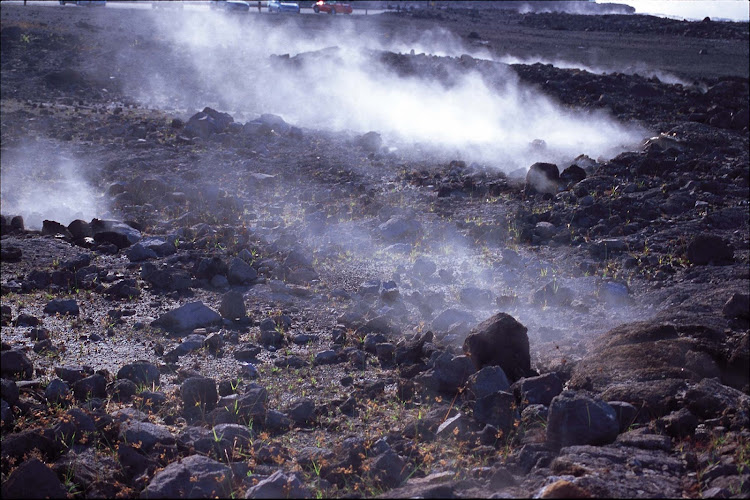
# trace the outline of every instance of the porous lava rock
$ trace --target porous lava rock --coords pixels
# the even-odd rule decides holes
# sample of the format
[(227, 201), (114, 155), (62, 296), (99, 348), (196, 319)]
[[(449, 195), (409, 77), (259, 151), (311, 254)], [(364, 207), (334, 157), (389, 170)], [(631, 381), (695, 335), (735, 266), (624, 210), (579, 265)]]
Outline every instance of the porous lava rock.
[(514, 318), (506, 313), (498, 313), (475, 327), (467, 337), (463, 345), (463, 350), (472, 360), (477, 370), (481, 369), (486, 366), (500, 366), (512, 383), (522, 377), (536, 375), (531, 369), (529, 342), (526, 328)]

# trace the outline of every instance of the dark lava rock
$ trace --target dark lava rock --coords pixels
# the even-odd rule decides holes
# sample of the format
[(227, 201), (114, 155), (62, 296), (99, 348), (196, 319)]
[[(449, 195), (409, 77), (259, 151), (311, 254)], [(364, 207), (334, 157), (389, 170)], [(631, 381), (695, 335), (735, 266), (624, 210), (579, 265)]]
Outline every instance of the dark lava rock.
[(5, 379), (4, 377), (1, 381), (1, 388), (0, 397), (10, 405), (15, 406), (19, 399), (19, 390), (17, 385), (13, 380)]
[(23, 352), (18, 350), (4, 350), (0, 355), (0, 369), (3, 378), (18, 379), (31, 379), (33, 372), (33, 365)]
[(223, 132), (234, 119), (227, 113), (219, 112), (209, 107), (205, 107), (202, 112), (197, 113), (190, 118), (185, 126), (184, 131), (188, 137), (199, 137), (203, 139), (207, 139), (213, 134), (219, 133)]
[(742, 318), (746, 319), (750, 318), (750, 294), (735, 293), (725, 304), (722, 310), (723, 315), (728, 318)]
[(707, 376), (723, 375), (721, 367), (713, 358), (720, 349), (710, 340), (719, 334), (705, 327), (679, 327), (661, 320), (630, 323), (615, 328), (594, 340), (587, 354), (574, 367), (569, 384), (572, 389), (589, 389), (598, 392), (606, 400), (625, 401), (641, 409), (642, 413), (650, 418), (661, 416), (679, 408), (675, 395), (686, 388), (688, 382), (696, 382)]
[(538, 162), (533, 164), (529, 169), (526, 176), (526, 189), (531, 192), (555, 194), (558, 188), (560, 174), (556, 164)]
[(527, 328), (522, 325), (511, 316), (505, 313), (498, 313), (476, 326), (465, 340), (463, 347), (464, 352), (471, 358), (478, 371), (485, 366), (499, 365), (511, 381), (515, 381), (522, 377), (537, 375), (531, 371), (529, 344), (527, 333)]
[(304, 485), (297, 473), (286, 474), (279, 469), (270, 476), (260, 481), (255, 485), (249, 488), (246, 493), (245, 498), (251, 499), (260, 498), (308, 498), (312, 497), (312, 491)]
[(417, 376), (415, 380), (419, 382), (432, 391), (452, 396), (465, 384), (469, 377), (475, 371), (472, 361), (466, 356), (454, 356), (447, 352), (443, 352), (435, 361), (433, 368), (426, 371)]
[(35, 457), (26, 461), (19, 466), (9, 475), (7, 480), (2, 485), (2, 498), (10, 498), (28, 499), (35, 498), (67, 498), (67, 492), (63, 485), (53, 470)]
[(130, 401), (135, 394), (137, 393), (138, 387), (133, 381), (126, 379), (118, 379), (113, 384), (111, 388), (111, 393), (114, 400), (120, 402)]
[(59, 314), (64, 315), (71, 315), (75, 316), (79, 315), (79, 308), (77, 302), (73, 299), (54, 299), (45, 305), (44, 310), (45, 313), (51, 315)]
[(246, 317), (246, 309), (242, 293), (235, 291), (229, 291), (222, 296), (221, 304), (219, 310), (219, 312), (223, 318), (234, 320), (244, 318)]
[(99, 244), (113, 244), (119, 249), (126, 248), (138, 242), (141, 238), (141, 233), (136, 229), (122, 222), (117, 221), (93, 219), (91, 223), (91, 227), (94, 237), (95, 242)]
[(141, 493), (141, 498), (203, 498), (228, 497), (232, 491), (232, 471), (228, 466), (202, 455), (193, 455), (170, 464), (154, 476), (146, 487)]
[(516, 409), (516, 402), (515, 398), (510, 392), (498, 391), (493, 394), (477, 399), (474, 405), (474, 418), (478, 423), (490, 425), (502, 431), (506, 434), (512, 429), (514, 421), (520, 417)]
[(732, 262), (734, 251), (729, 242), (722, 238), (715, 235), (701, 234), (694, 237), (687, 246), (687, 257), (689, 261), (696, 265), (703, 265), (711, 263), (719, 264)]
[(750, 397), (738, 390), (722, 384), (717, 378), (705, 378), (687, 390), (684, 397), (687, 407), (695, 414), (703, 418), (713, 418), (719, 416), (728, 409), (741, 410), (746, 412), (750, 411)]
[(514, 393), (523, 406), (535, 404), (550, 405), (553, 398), (560, 394), (563, 390), (563, 383), (555, 372), (544, 374), (536, 377), (522, 378), (515, 382), (512, 388)]
[(207, 327), (221, 323), (221, 316), (210, 308), (199, 301), (188, 303), (162, 315), (151, 324), (154, 326), (158, 326), (171, 331), (190, 331), (199, 328)]
[(218, 394), (215, 380), (207, 377), (190, 377), (183, 382), (180, 388), (180, 392), (184, 407), (187, 409), (199, 406), (203, 407), (207, 411), (213, 410), (218, 400)]
[(106, 378), (98, 373), (82, 379), (73, 384), (73, 393), (78, 400), (84, 401), (93, 398), (102, 398), (106, 397)]
[(470, 376), (467, 385), (471, 395), (478, 400), (486, 396), (492, 395), (499, 391), (510, 392), (510, 385), (507, 377), (501, 367), (497, 366), (486, 366)]
[(549, 442), (561, 447), (586, 444), (599, 445), (614, 442), (619, 432), (619, 423), (616, 413), (613, 408), (603, 401), (572, 391), (566, 391), (553, 399), (549, 409), (547, 429), (547, 438)]
[(382, 145), (382, 140), (380, 134), (373, 131), (371, 131), (363, 135), (358, 138), (358, 145), (366, 151), (373, 153), (379, 151)]
[(124, 366), (118, 371), (117, 376), (118, 379), (129, 379), (137, 385), (149, 387), (153, 385), (159, 385), (160, 373), (159, 368), (155, 365), (147, 361), (140, 360)]

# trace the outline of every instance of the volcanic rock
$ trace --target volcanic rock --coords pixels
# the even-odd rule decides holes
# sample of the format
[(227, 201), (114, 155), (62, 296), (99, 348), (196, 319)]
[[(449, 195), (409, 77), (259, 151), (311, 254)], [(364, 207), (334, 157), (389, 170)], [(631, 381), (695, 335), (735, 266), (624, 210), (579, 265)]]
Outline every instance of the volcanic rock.
[(538, 162), (531, 165), (526, 176), (526, 189), (531, 192), (557, 194), (559, 180), (560, 176), (558, 167), (555, 164)]
[(550, 405), (547, 423), (547, 438), (549, 442), (564, 447), (573, 445), (590, 444), (596, 445), (609, 443), (615, 440), (619, 432), (619, 422), (613, 408), (603, 401), (572, 391), (566, 391), (553, 399)]
[(151, 324), (172, 331), (190, 331), (198, 328), (207, 327), (221, 323), (221, 316), (201, 302), (191, 302), (162, 315)]
[(697, 265), (703, 265), (711, 263), (720, 264), (730, 262), (733, 258), (734, 251), (731, 245), (724, 239), (715, 235), (701, 234), (694, 237), (687, 246), (687, 257), (690, 262)]
[(35, 458), (31, 458), (20, 465), (12, 472), (2, 486), (2, 496), (5, 498), (17, 498), (21, 499), (32, 498), (66, 498), (67, 492), (55, 473), (49, 467), (39, 460)]
[(232, 473), (229, 467), (202, 455), (192, 455), (177, 462), (173, 462), (154, 476), (140, 495), (144, 498), (222, 497), (227, 496), (232, 489)]
[(133, 363), (127, 364), (121, 367), (117, 374), (117, 379), (129, 379), (137, 385), (145, 386), (149, 387), (153, 385), (159, 385), (160, 372), (157, 366), (147, 361), (140, 360)]
[(138, 242), (141, 238), (141, 232), (127, 224), (117, 221), (93, 219), (90, 225), (94, 239), (99, 244), (114, 244), (119, 249), (126, 248)]
[(24, 379), (31, 379), (33, 372), (33, 365), (26, 355), (22, 351), (16, 350), (6, 350), (0, 353), (0, 369), (2, 372), (2, 377), (13, 379), (19, 378)]
[(185, 408), (190, 409), (194, 407), (199, 406), (207, 411), (212, 410), (215, 406), (218, 399), (217, 389), (215, 380), (205, 377), (190, 377), (184, 381), (180, 387), (180, 394)]
[(507, 313), (498, 313), (476, 326), (465, 340), (463, 347), (464, 352), (471, 358), (477, 370), (487, 366), (500, 366), (511, 381), (515, 381), (522, 377), (536, 375), (531, 371), (530, 362), (530, 356), (527, 329)]

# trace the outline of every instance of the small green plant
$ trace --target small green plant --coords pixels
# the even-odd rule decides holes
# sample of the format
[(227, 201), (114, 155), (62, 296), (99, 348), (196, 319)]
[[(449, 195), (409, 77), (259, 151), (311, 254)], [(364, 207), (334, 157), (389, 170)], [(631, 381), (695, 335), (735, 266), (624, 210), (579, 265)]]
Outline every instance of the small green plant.
[(78, 485), (74, 481), (74, 472), (75, 472), (73, 467), (69, 467), (65, 471), (63, 479), (63, 485), (67, 491), (69, 496), (73, 497), (82, 493), (83, 492), (78, 490)]

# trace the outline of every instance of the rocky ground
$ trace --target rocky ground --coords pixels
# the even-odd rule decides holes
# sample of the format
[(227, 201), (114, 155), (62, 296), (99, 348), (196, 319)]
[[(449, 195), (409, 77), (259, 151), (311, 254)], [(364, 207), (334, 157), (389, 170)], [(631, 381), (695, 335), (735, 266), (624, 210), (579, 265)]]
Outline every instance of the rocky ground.
[[(181, 61), (151, 24), (151, 11), (2, 5), (2, 64), (2, 492), (9, 497), (125, 497), (226, 496), (264, 497), (747, 497), (750, 492), (750, 462), (748, 150), (748, 23), (689, 23), (639, 16), (578, 16), (570, 14), (518, 14), (456, 7), (336, 19), (366, 33), (387, 37), (440, 26), (469, 46), (519, 58), (542, 55), (590, 65), (598, 53), (622, 68), (642, 61), (685, 82), (677, 85), (632, 72), (601, 74), (543, 64), (511, 64), (518, 81), (570, 109), (604, 111), (644, 132), (640, 146), (609, 159), (580, 156), (565, 164), (537, 163), (511, 172), (412, 145), (387, 143), (378, 131), (340, 131), (289, 124), (278, 114), (231, 115), (199, 81), (171, 107), (147, 105), (134, 96), (122, 72), (139, 73), (144, 53), (164, 53), (158, 64), (179, 72)], [(372, 49), (366, 55), (386, 70), (452, 86), (451, 75), (476, 72), (498, 89), (498, 62), (466, 56), (448, 58)], [(337, 48), (271, 58), (280, 75), (319, 60), (346, 57)], [(332, 23), (327, 16), (304, 15), (292, 22), (312, 35)], [(70, 207), (80, 215), (62, 221)]]

